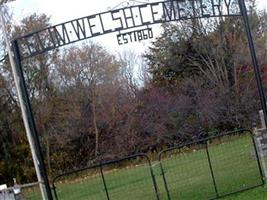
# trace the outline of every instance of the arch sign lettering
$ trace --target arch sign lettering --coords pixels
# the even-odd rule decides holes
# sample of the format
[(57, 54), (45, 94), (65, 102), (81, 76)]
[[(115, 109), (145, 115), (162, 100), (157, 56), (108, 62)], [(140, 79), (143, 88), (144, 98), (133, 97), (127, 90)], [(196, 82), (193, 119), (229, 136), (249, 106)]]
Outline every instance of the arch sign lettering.
[(136, 42), (153, 37), (153, 32), (149, 25), (174, 21), (201, 18), (235, 16), (241, 16), (238, 0), (168, 0), (166, 1), (150, 3), (117, 9), (80, 18), (70, 21), (35, 32), (17, 39), (22, 59), (31, 57), (47, 51), (53, 49), (72, 43), (82, 40), (114, 32), (118, 32), (117, 39), (119, 45), (125, 44), (131, 42)]
[(262, 108), (263, 109), (266, 123), (267, 115), (266, 101), (254, 45), (249, 22), (246, 6), (244, 0), (167, 0), (157, 2), (134, 5), (120, 8), (99, 13), (76, 19), (70, 21), (46, 28), (42, 30), (25, 35), (15, 39), (11, 43), (16, 67), (16, 71), (19, 81), (17, 88), (22, 94), (22, 99), (23, 105), (20, 106), (26, 110), (27, 116), (27, 120), (23, 122), (30, 130), (31, 134), (34, 139), (34, 145), (37, 152), (37, 157), (40, 169), (46, 188), (47, 198), (51, 200), (53, 199), (49, 185), (42, 154), (38, 134), (36, 128), (25, 80), (22, 65), (22, 60), (36, 56), (48, 51), (73, 43), (83, 40), (111, 33), (116, 33), (116, 38), (118, 45), (121, 45), (133, 42), (137, 42), (151, 38), (153, 38), (153, 24), (158, 24), (167, 22), (178, 21), (201, 18), (222, 17), (242, 17), (243, 19), (249, 45), (256, 79)]

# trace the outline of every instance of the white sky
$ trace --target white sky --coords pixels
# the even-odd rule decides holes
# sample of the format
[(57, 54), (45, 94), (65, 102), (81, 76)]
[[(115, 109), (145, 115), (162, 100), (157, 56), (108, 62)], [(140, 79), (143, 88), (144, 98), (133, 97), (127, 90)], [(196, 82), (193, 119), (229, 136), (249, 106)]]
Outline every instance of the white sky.
[[(9, 3), (13, 10), (14, 18), (17, 21), (28, 15), (33, 12), (40, 13), (44, 13), (51, 17), (51, 21), (53, 25), (71, 20), (80, 17), (82, 17), (106, 11), (110, 8), (114, 8), (125, 0), (83, 0), (67, 1), (70, 3), (66, 3), (66, 0), (17, 0), (14, 2)], [(114, 53), (121, 52), (125, 50), (132, 50), (138, 53), (143, 53), (149, 43), (149, 41), (138, 43), (131, 43), (124, 45), (119, 46), (116, 37), (116, 33), (113, 33), (105, 35), (90, 39), (99, 43), (104, 46), (110, 51)], [(138, 0), (142, 2), (147, 2), (148, 0)], [(154, 33), (157, 26), (153, 27)], [(152, 2), (157, 0), (150, 0)]]
[[(16, 1), (9, 3), (13, 11), (15, 21), (18, 21), (23, 18), (23, 17), (35, 12), (38, 13), (44, 13), (51, 17), (51, 21), (53, 25), (67, 21), (76, 18), (94, 14), (99, 12), (103, 12), (108, 10), (108, 8), (113, 8), (126, 0), (77, 0), (73, 1), (59, 0), (16, 0)], [(125, 49), (130, 49), (134, 50), (138, 52), (144, 52), (144, 49), (148, 46), (149, 42), (137, 43), (131, 43), (126, 45), (118, 46), (116, 36), (114, 33), (92, 39), (101, 44), (110, 50), (115, 52), (122, 51)], [(267, 8), (267, 0), (257, 0), (258, 7), (261, 9)], [(150, 1), (148, 2), (158, 1), (156, 0), (139, 0), (137, 1), (145, 2)], [(154, 32), (157, 28), (157, 25), (153, 28)]]

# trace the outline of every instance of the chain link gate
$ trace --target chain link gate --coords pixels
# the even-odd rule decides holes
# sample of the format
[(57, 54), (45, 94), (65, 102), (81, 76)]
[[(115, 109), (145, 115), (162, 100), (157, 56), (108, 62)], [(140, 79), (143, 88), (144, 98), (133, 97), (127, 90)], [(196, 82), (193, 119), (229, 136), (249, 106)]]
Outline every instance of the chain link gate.
[(56, 200), (83, 200), (87, 199), (98, 200), (104, 200), (102, 199), (112, 200), (125, 199), (132, 200), (143, 199), (143, 198), (159, 200), (156, 182), (150, 161), (147, 155), (143, 154), (138, 154), (132, 156), (117, 160), (101, 163), (101, 164), (78, 170), (60, 175), (54, 178), (53, 183), (54, 196)]
[(96, 200), (100, 199), (115, 200), (127, 199), (131, 200), (142, 199), (194, 200), (215, 199), (263, 185), (264, 181), (259, 158), (252, 133), (248, 130), (239, 130), (225, 133), (194, 142), (189, 143), (162, 151), (158, 156), (159, 163), (152, 166), (148, 156), (144, 154), (139, 154), (117, 160), (106, 162), (86, 168), (74, 171), (57, 176), (53, 181), (54, 197), (58, 200), (70, 200), (75, 199), (79, 200), (88, 199)]
[(264, 184), (263, 176), (261, 168), (258, 154), (256, 150), (255, 142), (251, 131), (247, 130), (240, 130), (226, 133), (215, 136), (162, 151), (159, 156), (160, 167), (166, 193), (166, 199), (171, 200), (182, 199), (194, 200), (207, 199), (215, 199), (239, 192), (247, 190)]

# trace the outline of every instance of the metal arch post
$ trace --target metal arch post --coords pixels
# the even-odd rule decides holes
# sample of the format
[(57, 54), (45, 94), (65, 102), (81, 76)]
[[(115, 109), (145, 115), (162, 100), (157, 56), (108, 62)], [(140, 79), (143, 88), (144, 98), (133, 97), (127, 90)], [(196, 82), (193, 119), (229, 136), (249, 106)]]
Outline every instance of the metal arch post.
[(44, 184), (44, 187), (41, 188), (41, 191), (45, 193), (45, 198), (44, 196), (42, 197), (46, 200), (53, 200), (53, 198), (46, 169), (43, 156), (41, 149), (41, 146), (39, 136), (37, 132), (36, 126), (29, 98), (29, 95), (27, 90), (26, 83), (23, 73), (21, 61), (19, 47), (18, 49), (18, 44), (16, 40), (15, 40), (11, 42), (13, 52), (13, 56), (15, 63), (15, 79), (17, 79), (18, 85), (17, 84), (17, 89), (20, 94), (21, 101), (20, 101), (22, 112), (24, 113), (23, 118), (24, 123), (26, 128), (28, 138), (31, 143), (31, 149), (33, 156), (34, 161), (37, 169), (36, 169), (38, 173), (37, 172), (38, 179), (41, 179), (42, 183), (39, 184)]
[(241, 14), (243, 18), (244, 23), (248, 41), (251, 55), (254, 72), (256, 78), (259, 95), (260, 99), (261, 105), (264, 115), (265, 124), (267, 124), (267, 113), (266, 98), (265, 94), (261, 77), (261, 72), (260, 74), (259, 66), (256, 53), (255, 47), (251, 31), (251, 28), (247, 12), (247, 9), (244, 0), (239, 0), (239, 3)]

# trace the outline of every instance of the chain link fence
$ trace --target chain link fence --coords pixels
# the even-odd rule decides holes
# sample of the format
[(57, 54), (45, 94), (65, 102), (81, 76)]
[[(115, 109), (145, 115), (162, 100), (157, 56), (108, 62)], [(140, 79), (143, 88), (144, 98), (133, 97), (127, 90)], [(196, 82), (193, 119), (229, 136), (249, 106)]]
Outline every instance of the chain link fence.
[(258, 155), (252, 133), (248, 130), (240, 130), (215, 136), (195, 142), (190, 143), (166, 150), (160, 153), (159, 156), (161, 171), (164, 182), (164, 186), (166, 194), (166, 199), (170, 200), (179, 199), (197, 200), (214, 199), (256, 187), (264, 184), (262, 172)]
[(26, 184), (20, 186), (21, 188), (21, 192), (23, 196), (25, 199), (26, 200), (41, 200), (42, 198), (41, 192), (40, 189), (40, 183), (38, 182), (34, 183)]
[(106, 200), (121, 199), (133, 200), (142, 199), (155, 199), (159, 200), (156, 182), (149, 158), (144, 154), (140, 154), (109, 162), (102, 163), (97, 165), (68, 173), (63, 174), (57, 177), (53, 181), (53, 187), (56, 200), (83, 200), (87, 199), (94, 200), (99, 200), (108, 199)]
[(158, 156), (158, 160), (152, 163), (146, 154), (140, 154), (121, 159), (103, 163), (79, 170), (74, 171), (57, 176), (53, 181), (54, 196), (56, 200), (105, 200), (120, 200), (124, 199), (131, 200), (135, 200), (139, 199), (146, 200), (198, 200), (215, 199), (259, 186), (264, 184), (263, 173), (262, 175), (261, 165), (252, 133), (248, 130), (240, 130), (231, 132), (220, 134), (204, 139), (168, 149), (161, 152)]

